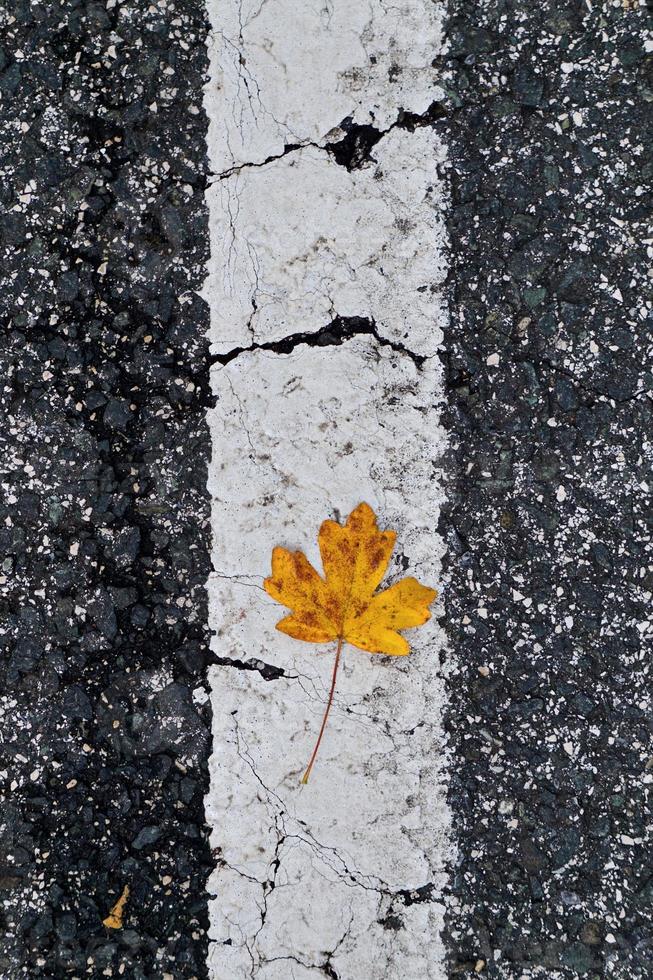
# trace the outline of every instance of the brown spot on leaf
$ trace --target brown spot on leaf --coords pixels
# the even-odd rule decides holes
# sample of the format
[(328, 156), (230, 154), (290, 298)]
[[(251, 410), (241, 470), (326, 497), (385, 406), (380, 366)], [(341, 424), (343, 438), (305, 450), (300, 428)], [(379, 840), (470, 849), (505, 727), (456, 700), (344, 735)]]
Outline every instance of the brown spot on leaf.
[(368, 550), (369, 559), (369, 563), (372, 570), (378, 568), (382, 563), (384, 561), (385, 555), (383, 550), (379, 548), (374, 547)]

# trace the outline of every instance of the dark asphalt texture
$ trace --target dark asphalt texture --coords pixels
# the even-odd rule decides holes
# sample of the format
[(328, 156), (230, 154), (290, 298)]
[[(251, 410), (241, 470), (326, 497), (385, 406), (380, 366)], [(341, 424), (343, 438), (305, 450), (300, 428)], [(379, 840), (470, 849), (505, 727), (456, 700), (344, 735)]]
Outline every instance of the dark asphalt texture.
[[(207, 877), (212, 867), (201, 800), (207, 789), (210, 717), (201, 693), (209, 661), (205, 585), (209, 569), (208, 430), (208, 311), (199, 297), (207, 254), (205, 116), (202, 107), (207, 27), (201, 2), (170, 0), (166, 5), (78, 0), (42, 4), (13, 0), (0, 11), (0, 316), (2, 349), (0, 567), (0, 772), (7, 794), (0, 825), (0, 976), (7, 979), (100, 976), (178, 980), (206, 977)], [(403, 116), (399, 126), (435, 125), (450, 145), (451, 322), (443, 348), (452, 443), (447, 462), (450, 501), (440, 526), (449, 543), (446, 602), (452, 669), (447, 720), (452, 766), (451, 804), (459, 853), (450, 886), (446, 932), (450, 977), (640, 979), (653, 976), (651, 658), (651, 280), (647, 277), (652, 81), (643, 43), (650, 12), (637, 2), (522, 2), (450, 0), (450, 50), (442, 63), (448, 99), (421, 117)], [(381, 134), (350, 125), (333, 158), (349, 169), (366, 164)], [(309, 342), (328, 346), (375, 325), (352, 318), (331, 325)], [(127, 883), (125, 929), (110, 933), (101, 922)]]
[[(202, 4), (181, 0), (158, 6), (135, 2), (11, 2), (0, 11), (0, 76), (2, 393), (0, 546), (2, 630), (0, 769), (7, 782), (0, 841), (0, 977), (57, 977), (189, 978), (206, 976), (206, 880), (212, 864), (203, 814), (209, 744), (209, 712), (192, 695), (205, 681), (208, 641), (205, 584), (209, 569), (208, 430), (207, 308), (193, 291), (202, 287), (208, 242), (204, 201), (206, 120), (201, 107), (207, 31)], [(110, 932), (101, 922), (126, 884), (131, 888), (123, 930)]]
[(649, 11), (635, 2), (452, 0), (448, 70), (451, 177), (451, 325), (444, 344), (449, 400), (451, 503), (441, 523), (450, 545), (446, 610), (454, 665), (447, 722), (452, 756), (451, 802), (460, 858), (452, 882), (447, 928), (451, 974), (520, 980), (586, 977), (637, 980), (653, 977), (653, 744), (651, 739), (652, 445), (651, 283), (645, 238), (651, 238), (651, 62), (643, 51)]

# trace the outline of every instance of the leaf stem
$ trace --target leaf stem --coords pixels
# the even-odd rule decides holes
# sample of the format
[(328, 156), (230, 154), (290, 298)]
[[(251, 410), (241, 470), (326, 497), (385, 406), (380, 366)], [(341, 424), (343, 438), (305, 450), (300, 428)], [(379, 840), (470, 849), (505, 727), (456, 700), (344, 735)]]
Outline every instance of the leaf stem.
[(338, 642), (333, 670), (330, 690), (326, 707), (318, 737), (312, 754), (310, 760), (301, 780), (301, 784), (307, 784), (309, 779), (312, 768), (316, 759), (331, 707), (335, 690), (337, 674), (340, 660), (343, 642), (342, 637), (339, 637)]

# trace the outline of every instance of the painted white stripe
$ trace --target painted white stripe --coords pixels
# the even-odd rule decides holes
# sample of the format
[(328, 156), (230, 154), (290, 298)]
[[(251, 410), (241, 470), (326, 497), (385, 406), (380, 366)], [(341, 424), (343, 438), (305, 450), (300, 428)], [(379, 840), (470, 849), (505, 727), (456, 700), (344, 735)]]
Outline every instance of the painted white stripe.
[(234, 167), (255, 164), (282, 153), (286, 145), (333, 142), (339, 138), (338, 126), (347, 118), (358, 124), (371, 124), (383, 131), (395, 122), (400, 109), (421, 114), (441, 92), (431, 63), (443, 47), (442, 32), (445, 4), (426, 0), (401, 0), (392, 5), (376, 0), (360, 3), (337, 0), (207, 0), (213, 35), (209, 51), (211, 81), (206, 90), (205, 104), (209, 118), (209, 145), (213, 169), (220, 174)]
[[(309, 786), (298, 785), (319, 728), (335, 651), (292, 640), (273, 629), (283, 612), (261, 589), (274, 544), (302, 549), (319, 569), (316, 536), (322, 519), (346, 514), (363, 499), (400, 535), (391, 578), (412, 573), (426, 584), (439, 585), (442, 544), (435, 531), (442, 496), (437, 464), (446, 440), (437, 416), (442, 384), (436, 352), (443, 312), (437, 287), (444, 275), (443, 190), (435, 171), (443, 152), (431, 132), (391, 129), (373, 150), (376, 162), (350, 174), (321, 149), (344, 116), (390, 128), (400, 106), (422, 112), (438, 94), (430, 65), (438, 50), (440, 9), (428, 1), (401, 4), (387, 11), (378, 0), (362, 6), (342, 0), (312, 5), (279, 0), (252, 4), (223, 0), (209, 5), (215, 38), (206, 104), (211, 116), (210, 157), (216, 174), (239, 168), (214, 184), (209, 194), (212, 251), (206, 293), (212, 308), (212, 347), (221, 353), (319, 329), (338, 315), (375, 318), (378, 335), (428, 357), (422, 365), (369, 334), (326, 349), (300, 344), (288, 355), (253, 348), (214, 370), (212, 493), (215, 571), (209, 584), (215, 651), (223, 658), (264, 662), (285, 671), (276, 681), (229, 665), (211, 670), (215, 747), (207, 809), (218, 866), (211, 878), (212, 980), (304, 980), (331, 968), (340, 980), (444, 978), (439, 894), (449, 847), (440, 713), (444, 696), (439, 659), (444, 639), (435, 621), (408, 634), (414, 650), (408, 659), (374, 657), (346, 646), (336, 701)], [(406, 903), (403, 893), (432, 884), (436, 901)], [(290, 141), (304, 147), (257, 167)], [(402, 80), (395, 90), (388, 78), (390, 65)]]
[(336, 163), (324, 149), (304, 148), (260, 168), (244, 169), (215, 184), (209, 197), (211, 205), (212, 262), (206, 287), (211, 299), (212, 341), (217, 354), (298, 333), (318, 331), (337, 316), (374, 318), (379, 334), (424, 355), (434, 355), (441, 337), (442, 297), (438, 289), (446, 275), (443, 225), (439, 206), (442, 190), (434, 180), (435, 165), (443, 157), (441, 148), (431, 129), (408, 131), (393, 128), (374, 148), (375, 165), (351, 172)]

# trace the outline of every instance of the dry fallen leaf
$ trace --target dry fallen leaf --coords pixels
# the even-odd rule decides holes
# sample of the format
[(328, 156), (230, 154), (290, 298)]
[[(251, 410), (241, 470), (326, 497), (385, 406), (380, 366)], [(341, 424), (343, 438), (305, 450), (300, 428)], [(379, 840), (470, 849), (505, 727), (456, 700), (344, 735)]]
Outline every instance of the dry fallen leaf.
[(129, 886), (125, 886), (120, 897), (111, 909), (109, 914), (103, 921), (103, 925), (108, 928), (115, 929), (121, 929), (123, 925), (124, 909), (130, 893)]
[(324, 577), (320, 576), (302, 552), (275, 547), (272, 556), (272, 575), (264, 581), (264, 587), (271, 597), (292, 611), (277, 624), (277, 629), (297, 639), (317, 643), (338, 640), (330, 693), (314, 752), (302, 779), (303, 784), (307, 782), (318, 751), (332, 702), (343, 641), (368, 652), (402, 656), (410, 652), (409, 643), (397, 630), (423, 625), (430, 617), (429, 606), (437, 596), (436, 590), (422, 585), (410, 576), (380, 592), (376, 591), (386, 572), (396, 539), (395, 531), (379, 531), (373, 510), (367, 503), (361, 503), (350, 514), (345, 525), (329, 520), (322, 522), (318, 537)]

